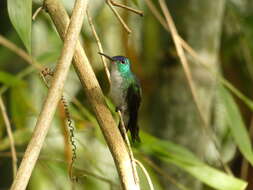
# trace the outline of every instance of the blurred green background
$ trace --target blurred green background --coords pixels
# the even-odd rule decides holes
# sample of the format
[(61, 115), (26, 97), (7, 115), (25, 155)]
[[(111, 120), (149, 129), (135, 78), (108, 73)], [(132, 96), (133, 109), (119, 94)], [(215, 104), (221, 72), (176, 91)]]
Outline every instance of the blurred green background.
[[(146, 0), (122, 0), (118, 2), (143, 11), (143, 17), (121, 8), (115, 7), (133, 32), (129, 36), (105, 2), (101, 0), (90, 0), (88, 8), (105, 53), (109, 55), (124, 55), (130, 58), (133, 70), (141, 81), (143, 96), (139, 120), (141, 131), (141, 143), (133, 145), (134, 156), (145, 165), (156, 190), (240, 190), (253, 188), (253, 155), (251, 143), (253, 132), (253, 103), (252, 99), (253, 89), (252, 85), (253, 79), (253, 5), (251, 0), (165, 0), (173, 18), (179, 34), (195, 51), (197, 55), (185, 50), (186, 56), (190, 67), (198, 103), (208, 129), (204, 126), (197, 109), (186, 77), (170, 34), (159, 21), (156, 14), (160, 15), (167, 28), (166, 23), (158, 1)], [(63, 45), (48, 14), (44, 11), (40, 12), (34, 21), (31, 20), (32, 14), (44, 3), (39, 0), (1, 0), (0, 5), (0, 92), (10, 120), (19, 164), (30, 138), (39, 113), (48, 91), (39, 74), (40, 70), (30, 64), (7, 46), (5, 40), (9, 41), (24, 51), (43, 67), (54, 68)], [(65, 87), (64, 95), (68, 103), (71, 117), (75, 127), (75, 142), (77, 146), (77, 158), (74, 165), (74, 172), (79, 179), (74, 185), (76, 189), (121, 189), (117, 172), (111, 155), (75, 72), (71, 67)], [(61, 103), (58, 108), (38, 161), (27, 188), (31, 190), (58, 189), (65, 190), (73, 188), (68, 176), (68, 164), (71, 159), (71, 151), (68, 128)], [(109, 91), (96, 43), (87, 20), (85, 17), (80, 39), (105, 94)], [(10, 144), (2, 114), (0, 118), (0, 190), (9, 189), (13, 178)], [(142, 171), (138, 169), (142, 190), (150, 189)], [(62, 0), (67, 12), (71, 12), (74, 1)], [(108, 99), (108, 105), (117, 120), (112, 103)]]

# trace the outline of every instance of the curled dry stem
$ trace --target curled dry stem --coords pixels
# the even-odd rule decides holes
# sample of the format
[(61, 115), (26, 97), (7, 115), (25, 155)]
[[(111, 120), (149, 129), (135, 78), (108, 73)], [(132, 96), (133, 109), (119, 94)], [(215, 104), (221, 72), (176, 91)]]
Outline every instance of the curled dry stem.
[[(67, 125), (69, 129), (69, 134), (67, 128), (65, 131), (65, 123), (63, 128), (65, 141), (65, 147), (66, 151), (64, 152), (68, 153), (67, 156), (67, 160), (70, 156), (69, 166), (68, 167), (69, 172), (69, 176), (72, 180), (74, 182), (76, 181), (76, 177), (73, 174), (73, 169), (74, 163), (77, 157), (76, 152), (77, 147), (75, 143), (74, 136), (74, 126), (73, 126), (69, 110), (67, 102), (63, 95), (61, 97), (61, 104), (60, 108), (63, 108), (66, 120), (68, 125)], [(48, 76), (53, 77), (54, 73), (54, 71), (48, 68), (43, 69), (40, 74), (42, 79), (47, 87), (48, 89), (50, 86), (45, 78)], [(71, 143), (72, 149), (72, 155), (71, 153), (69, 157), (69, 149)], [(69, 139), (69, 143), (68, 141)], [(70, 136), (67, 136), (68, 135)]]
[(37, 16), (43, 8), (43, 6), (39, 6), (41, 7), (37, 8), (32, 17), (32, 19), (34, 22)]
[(150, 190), (154, 190), (154, 187), (151, 179), (146, 169), (142, 163), (136, 159), (134, 159), (135, 163), (141, 168), (145, 175), (149, 185), (150, 189)]

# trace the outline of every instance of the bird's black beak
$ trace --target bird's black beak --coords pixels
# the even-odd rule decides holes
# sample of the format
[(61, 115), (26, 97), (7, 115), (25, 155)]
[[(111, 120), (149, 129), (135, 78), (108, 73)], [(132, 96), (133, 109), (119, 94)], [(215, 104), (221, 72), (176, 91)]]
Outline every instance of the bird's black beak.
[(99, 52), (97, 53), (105, 57), (111, 61), (114, 61), (113, 58), (103, 53)]

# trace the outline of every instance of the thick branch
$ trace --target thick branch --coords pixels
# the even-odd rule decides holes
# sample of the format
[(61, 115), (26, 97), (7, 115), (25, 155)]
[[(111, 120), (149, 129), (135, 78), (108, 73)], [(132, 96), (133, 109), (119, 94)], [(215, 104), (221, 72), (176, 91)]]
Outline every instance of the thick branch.
[(85, 9), (87, 5), (86, 0), (76, 0), (75, 6), (72, 15), (70, 24), (67, 31), (62, 51), (57, 65), (55, 74), (47, 97), (37, 121), (35, 129), (31, 140), (27, 148), (23, 159), (20, 166), (16, 177), (11, 187), (11, 190), (25, 190), (28, 183), (30, 177), (39, 155), (41, 149), (48, 131), (55, 112), (56, 108), (61, 96), (64, 85), (73, 56), (76, 45), (83, 21), (85, 13)]
[[(77, 73), (82, 84), (83, 88), (92, 107), (96, 115), (96, 117), (99, 123), (104, 136), (106, 140), (115, 162), (121, 181), (124, 190), (138, 190), (139, 186), (135, 184), (133, 173), (131, 165), (131, 161), (123, 139), (111, 114), (107, 106), (101, 89), (95, 75), (93, 70), (85, 53), (80, 43), (78, 41), (76, 48), (74, 59), (74, 66)], [(69, 19), (67, 14), (64, 8), (59, 1), (55, 0), (45, 0), (44, 6), (49, 13), (62, 39), (64, 39), (64, 33), (69, 23)]]

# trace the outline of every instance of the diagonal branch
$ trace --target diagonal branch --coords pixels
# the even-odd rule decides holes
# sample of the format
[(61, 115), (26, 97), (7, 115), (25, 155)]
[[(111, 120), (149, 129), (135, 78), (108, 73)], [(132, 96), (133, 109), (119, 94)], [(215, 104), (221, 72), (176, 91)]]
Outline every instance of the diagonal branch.
[[(93, 23), (92, 20), (91, 16), (89, 14), (88, 8), (86, 11), (86, 16), (87, 14), (88, 21), (90, 25), (92, 32), (97, 44), (99, 52), (103, 53), (103, 49), (101, 43), (101, 42), (96, 31)], [(102, 62), (103, 63), (107, 78), (108, 81), (111, 86), (110, 73), (108, 67), (106, 63), (105, 57), (101, 55), (100, 55)]]
[(141, 16), (144, 16), (143, 12), (139, 10), (133, 8), (120, 3), (116, 2), (112, 0), (110, 0), (111, 4), (118, 7), (123, 8), (127, 10), (132, 12)]
[[(111, 113), (106, 104), (104, 96), (97, 80), (94, 72), (84, 51), (80, 43), (78, 41), (76, 48), (73, 64), (81, 82), (83, 89), (92, 108), (95, 113), (97, 119), (106, 141), (114, 159), (115, 164), (117, 168), (121, 182), (123, 190), (140, 190), (139, 186), (135, 184), (134, 177), (131, 168), (131, 161), (127, 149)], [(45, 0), (45, 8), (48, 12), (53, 21), (60, 36), (64, 41), (64, 34), (69, 22), (68, 16), (63, 6), (59, 1), (55, 0)]]
[(125, 126), (122, 115), (121, 111), (119, 109), (118, 114), (120, 119), (120, 123), (119, 128), (120, 126), (120, 132), (121, 130), (124, 139), (128, 148), (129, 154), (131, 161), (133, 173), (135, 179), (135, 183), (138, 184), (139, 184), (139, 177), (137, 171), (135, 160), (133, 153), (131, 149), (131, 147), (127, 134)]
[(106, 0), (107, 5), (108, 5), (116, 17), (127, 32), (129, 34), (131, 34), (132, 31), (131, 30), (127, 25), (120, 15), (117, 11), (113, 6), (111, 2), (111, 0)]
[(166, 20), (167, 24), (172, 36), (176, 49), (186, 77), (188, 82), (193, 100), (199, 114), (203, 127), (207, 132), (208, 137), (212, 140), (216, 148), (216, 150), (219, 155), (219, 161), (224, 168), (224, 169), (228, 174), (232, 174), (229, 168), (222, 160), (220, 156), (221, 155), (219, 151), (220, 149), (216, 139), (212, 130), (209, 126), (208, 123), (205, 118), (199, 104), (197, 100), (197, 96), (195, 87), (190, 69), (189, 64), (186, 58), (182, 44), (182, 40), (178, 34), (176, 27), (168, 9), (166, 4), (164, 0), (159, 0), (159, 3)]
[(11, 50), (11, 51), (15, 53), (27, 62), (35, 67), (35, 68), (40, 69), (42, 68), (42, 66), (30, 57), (29, 54), (28, 54), (22, 49), (18, 47), (12, 42), (7, 39), (1, 35), (0, 36), (0, 45), (2, 45), (7, 48)]
[(11, 190), (25, 190), (29, 180), (32, 172), (37, 160), (41, 149), (50, 126), (52, 120), (63, 90), (64, 85), (69, 69), (76, 45), (83, 21), (87, 4), (87, 0), (76, 0), (71, 19), (66, 35), (62, 51), (57, 65), (55, 74), (53, 78), (52, 84), (49, 90), (49, 92), (39, 116), (36, 125), (31, 141), (29, 143), (15, 179), (11, 187)]

